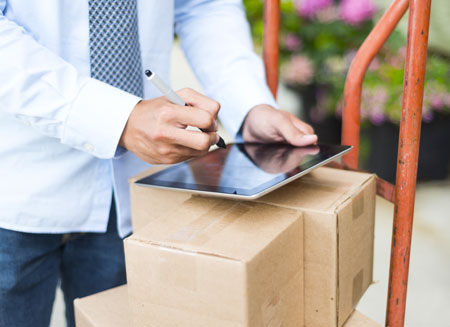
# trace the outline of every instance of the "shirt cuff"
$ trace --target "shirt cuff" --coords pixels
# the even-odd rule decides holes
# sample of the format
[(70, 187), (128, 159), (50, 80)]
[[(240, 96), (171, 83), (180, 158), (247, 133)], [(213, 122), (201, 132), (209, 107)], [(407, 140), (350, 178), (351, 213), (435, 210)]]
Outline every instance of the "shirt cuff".
[(137, 103), (142, 99), (119, 89), (97, 80), (91, 78), (80, 91), (70, 110), (68, 117), (66, 121), (61, 142), (77, 149), (87, 152), (99, 158), (109, 159), (120, 155), (123, 151), (118, 146), (119, 141), (129, 116)]

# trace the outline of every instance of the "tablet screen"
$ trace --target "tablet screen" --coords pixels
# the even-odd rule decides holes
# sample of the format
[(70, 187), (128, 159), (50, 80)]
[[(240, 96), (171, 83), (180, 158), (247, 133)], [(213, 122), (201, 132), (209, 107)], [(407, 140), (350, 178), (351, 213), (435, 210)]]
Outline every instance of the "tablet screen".
[(237, 143), (228, 145), (226, 149), (217, 149), (202, 157), (193, 159), (173, 166), (137, 181), (138, 184), (156, 187), (172, 188), (184, 190), (210, 192), (251, 197), (259, 194), (297, 176), (307, 173), (312, 169), (333, 159), (348, 151), (352, 147), (337, 145), (318, 145), (306, 147), (295, 147), (284, 144), (269, 144)]

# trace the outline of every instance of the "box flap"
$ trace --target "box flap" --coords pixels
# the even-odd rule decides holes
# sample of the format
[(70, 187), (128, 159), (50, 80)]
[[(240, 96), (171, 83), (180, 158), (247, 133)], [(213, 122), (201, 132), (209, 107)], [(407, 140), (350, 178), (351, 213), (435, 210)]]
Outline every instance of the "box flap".
[(76, 327), (111, 327), (113, 326), (122, 327), (132, 326), (131, 316), (131, 312), (129, 308), (128, 299), (127, 286), (123, 285), (109, 290), (82, 298), (75, 299), (74, 306), (75, 304)]
[(169, 165), (154, 165), (145, 171), (129, 179), (133, 231), (136, 231), (142, 228), (151, 221), (165, 215), (169, 211), (177, 207), (192, 196), (190, 193), (142, 186), (134, 183), (135, 181), (169, 167)]
[(343, 326), (344, 327), (381, 327), (382, 325), (377, 323), (359, 312), (355, 310), (348, 319)]
[(324, 212), (334, 212), (339, 205), (354, 194), (368, 179), (372, 178), (373, 174), (362, 173), (331, 168), (321, 167), (273, 192), (255, 201), (296, 209)]
[(188, 251), (220, 256), (241, 261), (249, 261), (274, 239), (300, 217), (301, 213), (294, 210), (256, 203), (233, 201), (200, 197), (193, 197), (165, 216), (151, 222), (130, 237), (130, 241), (135, 241)]

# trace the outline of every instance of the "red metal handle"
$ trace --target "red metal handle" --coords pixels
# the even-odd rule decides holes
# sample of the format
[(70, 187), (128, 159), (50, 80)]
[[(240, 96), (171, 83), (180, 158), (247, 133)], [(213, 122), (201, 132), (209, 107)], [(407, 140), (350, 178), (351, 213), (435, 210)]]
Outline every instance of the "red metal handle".
[(359, 141), (360, 127), (360, 111), (362, 86), (365, 74), (371, 62), (377, 53), (386, 41), (408, 8), (408, 0), (396, 0), (391, 5), (371, 32), (359, 49), (349, 69), (346, 80), (344, 94), (344, 100), (342, 134), (342, 144), (348, 145), (352, 145), (353, 149), (343, 158), (343, 164), (348, 167), (354, 169), (358, 168)]
[(425, 75), (427, 54), (428, 36), (430, 16), (431, 0), (410, 0), (410, 10), (404, 84), (402, 104), (402, 115), (399, 140), (397, 174), (396, 179), (393, 233), (391, 248), (391, 256), (386, 325), (392, 327), (404, 326), (411, 240), (413, 220), (418, 160)]
[(266, 76), (266, 81), (274, 97), (276, 98), (278, 84), (279, 62), (279, 40), (280, 18), (280, 0), (265, 0), (264, 7), (264, 25), (263, 48), (263, 53)]

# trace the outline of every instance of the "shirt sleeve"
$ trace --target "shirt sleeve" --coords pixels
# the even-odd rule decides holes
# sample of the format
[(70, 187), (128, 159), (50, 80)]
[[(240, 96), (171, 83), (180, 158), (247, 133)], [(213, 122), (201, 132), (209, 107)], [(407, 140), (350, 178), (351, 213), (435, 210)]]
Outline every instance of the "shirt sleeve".
[(74, 148), (84, 151), (101, 158), (111, 158), (115, 155), (123, 129), (133, 108), (141, 99), (97, 80), (79, 74), (73, 65), (65, 61), (59, 56), (40, 44), (22, 27), (6, 18), (2, 12), (5, 3), (0, 1), (0, 110), (12, 115), (46, 136), (58, 138), (60, 142)]
[(229, 0), (225, 1), (211, 0), (175, 0), (175, 12), (176, 32), (181, 40), (181, 45), (196, 75), (199, 79), (207, 95), (215, 99), (221, 103), (220, 120), (231, 135), (236, 135), (249, 110), (257, 104), (266, 104), (277, 107), (276, 103), (266, 84), (263, 64), (260, 58), (254, 52), (248, 23), (245, 16), (245, 11), (241, 0)]

